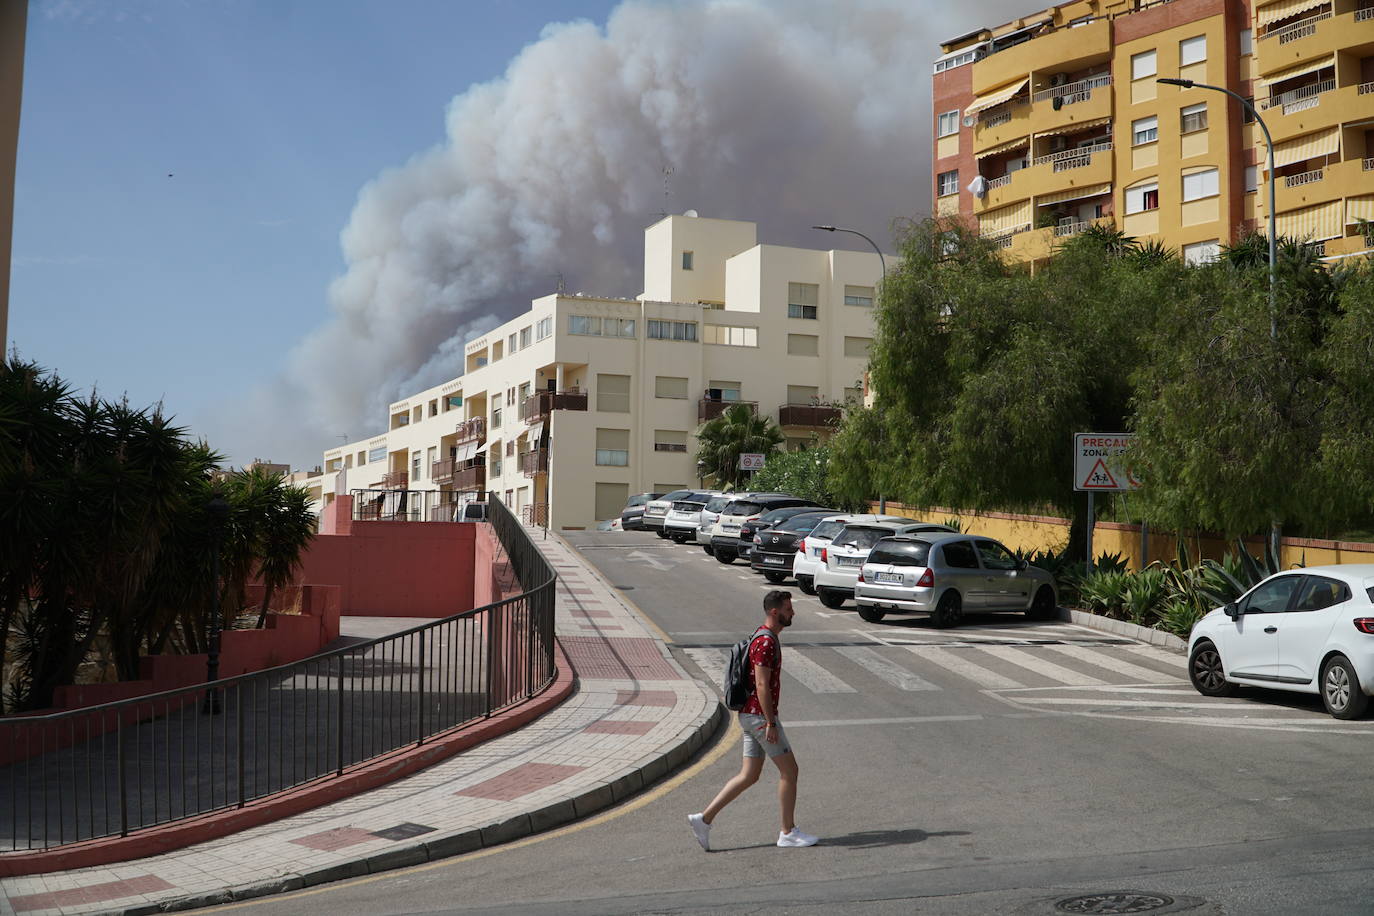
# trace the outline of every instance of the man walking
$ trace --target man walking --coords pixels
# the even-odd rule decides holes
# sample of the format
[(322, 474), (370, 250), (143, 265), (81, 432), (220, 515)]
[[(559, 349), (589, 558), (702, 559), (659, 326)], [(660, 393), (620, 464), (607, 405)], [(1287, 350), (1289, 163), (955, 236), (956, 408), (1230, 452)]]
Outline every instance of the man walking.
[(798, 777), (798, 766), (778, 716), (781, 664), (780, 632), (791, 624), (794, 615), (789, 592), (771, 589), (764, 597), (765, 622), (752, 639), (749, 648), (754, 687), (737, 720), (743, 732), (743, 763), (741, 771), (729, 780), (703, 812), (689, 815), (688, 821), (695, 837), (704, 850), (709, 851), (709, 828), (719, 811), (759, 780), (766, 755), (777, 766), (780, 778), (778, 792), (781, 811), (781, 829), (776, 845), (780, 847), (804, 847), (816, 844), (819, 839), (796, 828), (794, 817)]

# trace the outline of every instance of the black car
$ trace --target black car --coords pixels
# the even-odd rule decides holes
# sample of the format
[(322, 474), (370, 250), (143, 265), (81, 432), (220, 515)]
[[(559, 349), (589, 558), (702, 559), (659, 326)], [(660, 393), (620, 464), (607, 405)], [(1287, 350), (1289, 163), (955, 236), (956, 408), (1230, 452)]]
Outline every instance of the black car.
[(802, 542), (821, 521), (830, 516), (842, 514), (835, 510), (803, 510), (771, 528), (763, 529), (756, 533), (750, 559), (752, 569), (763, 574), (769, 582), (779, 583), (791, 574), (797, 551)]
[[(731, 502), (722, 511), (710, 543), (714, 557), (723, 564), (733, 563), (746, 545), (740, 540), (740, 527), (747, 522), (754, 521), (765, 513), (776, 509), (795, 506), (816, 506), (813, 501), (784, 494), (755, 494)], [(747, 546), (752, 547), (752, 538)]]
[(797, 515), (818, 512), (834, 514), (839, 510), (819, 509), (812, 505), (791, 506), (774, 509), (766, 512), (757, 519), (742, 523), (739, 534), (739, 558), (749, 560), (756, 543), (756, 537), (760, 532), (777, 526)]
[(663, 494), (657, 493), (640, 493), (631, 497), (620, 515), (623, 530), (646, 530), (641, 521), (644, 509), (648, 502), (659, 498)]

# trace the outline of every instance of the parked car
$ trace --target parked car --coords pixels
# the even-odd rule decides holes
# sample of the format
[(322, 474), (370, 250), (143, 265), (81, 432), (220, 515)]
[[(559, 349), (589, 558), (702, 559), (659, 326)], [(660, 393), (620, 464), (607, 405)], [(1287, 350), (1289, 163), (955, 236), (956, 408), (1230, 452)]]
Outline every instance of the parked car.
[(1320, 695), (1327, 711), (1338, 719), (1356, 719), (1366, 712), (1374, 685), (1374, 564), (1342, 564), (1291, 570), (1266, 578), (1237, 600), (1208, 613), (1192, 629), (1189, 640), (1188, 674), (1195, 688), (1206, 697), (1232, 696), (1241, 684)]
[(752, 559), (754, 551), (758, 545), (760, 533), (783, 523), (796, 515), (808, 513), (812, 514), (821, 513), (820, 517), (838, 510), (807, 505), (777, 508), (764, 513), (758, 519), (744, 522), (740, 527), (739, 536), (740, 547), (739, 558), (749, 561), (753, 569)]
[(845, 601), (855, 596), (855, 588), (861, 569), (873, 545), (883, 538), (895, 535), (925, 533), (955, 533), (953, 528), (932, 523), (879, 521), (875, 522), (851, 522), (823, 549), (820, 558), (822, 564), (816, 573), (814, 581), (817, 594), (822, 604), (828, 608), (836, 609), (842, 607)]
[(703, 551), (709, 555), (713, 554), (710, 539), (718, 522), (722, 510), (734, 500), (748, 496), (748, 492), (721, 493), (712, 498), (701, 510), (697, 528), (696, 542), (702, 546)]
[(667, 537), (664, 528), (664, 523), (673, 501), (684, 498), (695, 491), (688, 489), (679, 489), (662, 495), (647, 502), (640, 522), (644, 529), (653, 531), (661, 537)]
[(663, 529), (667, 537), (677, 543), (685, 543), (695, 539), (702, 509), (716, 494), (710, 491), (696, 491), (683, 498), (673, 501), (665, 518)]
[(842, 513), (827, 517), (798, 543), (796, 556), (793, 562), (793, 573), (802, 591), (809, 595), (816, 595), (814, 577), (824, 564), (821, 557), (824, 550), (835, 536), (850, 522), (866, 522), (889, 521), (908, 523), (917, 523), (916, 519), (894, 516), (857, 513)]
[(920, 533), (911, 535), (884, 537), (873, 545), (856, 582), (855, 600), (862, 619), (877, 623), (890, 613), (930, 615), (936, 627), (957, 626), (966, 611), (1021, 611), (1032, 619), (1052, 619), (1057, 612), (1058, 600), (1053, 574), (1029, 564), (994, 539), (963, 534)]
[(621, 525), (623, 530), (645, 530), (641, 520), (647, 504), (651, 501), (659, 498), (663, 494), (653, 493), (641, 493), (630, 497), (620, 516)]
[(713, 555), (721, 563), (730, 564), (741, 554), (743, 547), (740, 538), (740, 528), (745, 522), (755, 520), (767, 511), (792, 506), (815, 506), (814, 501), (779, 493), (763, 493), (735, 500), (727, 505), (722, 511), (710, 539)]
[(801, 508), (798, 513), (777, 524), (756, 533), (750, 556), (751, 569), (761, 573), (770, 583), (780, 583), (793, 573), (794, 561), (799, 555), (799, 545), (812, 530), (828, 517), (834, 517), (833, 510), (813, 511)]

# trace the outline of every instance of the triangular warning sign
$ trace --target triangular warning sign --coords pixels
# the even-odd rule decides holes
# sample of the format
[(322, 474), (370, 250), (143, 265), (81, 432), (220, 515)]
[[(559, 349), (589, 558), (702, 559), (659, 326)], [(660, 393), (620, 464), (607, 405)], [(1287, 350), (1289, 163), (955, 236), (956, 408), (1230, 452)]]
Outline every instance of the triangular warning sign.
[(1099, 458), (1081, 485), (1083, 489), (1120, 489), (1117, 481), (1103, 460)]

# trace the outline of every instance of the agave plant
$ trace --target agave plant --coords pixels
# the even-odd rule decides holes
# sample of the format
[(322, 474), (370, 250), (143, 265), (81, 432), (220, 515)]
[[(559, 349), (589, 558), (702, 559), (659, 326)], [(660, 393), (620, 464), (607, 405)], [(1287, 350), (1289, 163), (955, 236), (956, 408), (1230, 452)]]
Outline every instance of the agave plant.
[(1122, 609), (1127, 620), (1137, 625), (1146, 626), (1151, 625), (1152, 619), (1160, 615), (1167, 595), (1166, 578), (1164, 571), (1157, 566), (1152, 565), (1129, 577), (1122, 600)]

